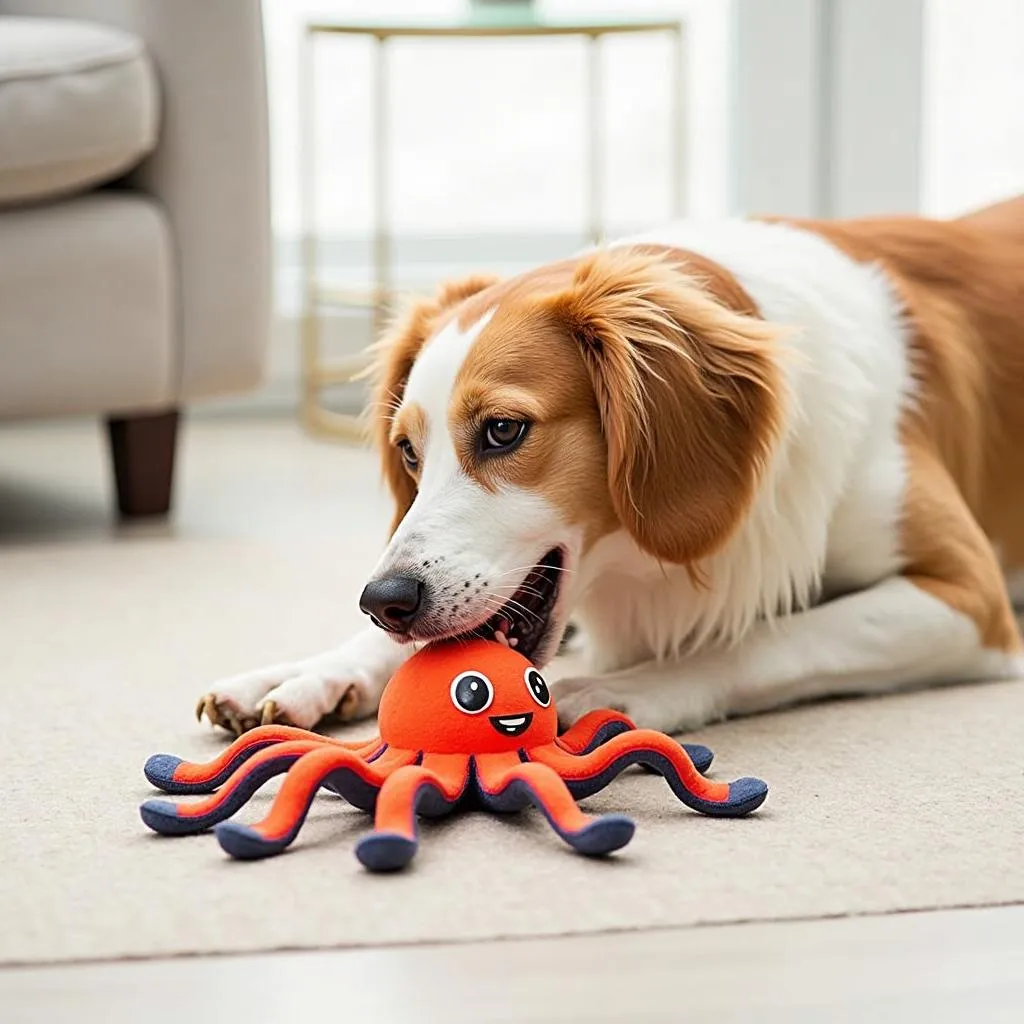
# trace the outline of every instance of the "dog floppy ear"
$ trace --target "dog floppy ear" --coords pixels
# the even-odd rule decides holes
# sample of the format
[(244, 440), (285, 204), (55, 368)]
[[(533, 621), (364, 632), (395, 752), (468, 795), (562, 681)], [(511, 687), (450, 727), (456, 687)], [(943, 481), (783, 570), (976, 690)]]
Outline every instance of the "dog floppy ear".
[(393, 418), (402, 400), (407, 379), (420, 349), (434, 332), (442, 316), (466, 299), (495, 283), (497, 279), (481, 274), (442, 285), (435, 298), (417, 300), (410, 305), (372, 349), (373, 360), (369, 375), (373, 382), (371, 410), (373, 440), (381, 456), (383, 475), (395, 500), (396, 510), (389, 532), (393, 533), (408, 511), (416, 495), (416, 483), (405, 469), (400, 454), (391, 444), (390, 435)]
[[(755, 307), (731, 278), (729, 288), (708, 288), (660, 254), (622, 247), (584, 257), (569, 288), (549, 299), (549, 309), (576, 340), (592, 381), (608, 450), (608, 476), (612, 502), (619, 519), (642, 549), (665, 561), (689, 565), (723, 547), (752, 503), (761, 471), (778, 436), (782, 420), (784, 387), (778, 363), (778, 331), (758, 318)], [(717, 293), (748, 311), (740, 312), (713, 296)]]

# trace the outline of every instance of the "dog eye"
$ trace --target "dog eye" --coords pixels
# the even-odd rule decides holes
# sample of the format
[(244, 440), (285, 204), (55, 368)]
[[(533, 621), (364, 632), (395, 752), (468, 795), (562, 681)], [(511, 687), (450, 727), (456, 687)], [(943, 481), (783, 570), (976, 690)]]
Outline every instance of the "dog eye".
[(545, 681), (539, 672), (535, 669), (531, 667), (526, 670), (524, 677), (529, 690), (534, 699), (541, 707), (546, 708), (551, 704), (551, 696), (550, 691)]
[(452, 681), (450, 689), (451, 700), (458, 709), (468, 714), (474, 715), (482, 712), (488, 708), (494, 699), (494, 689), (489, 679), (481, 673), (473, 671), (468, 671), (460, 674)]
[(510, 451), (520, 443), (525, 435), (529, 426), (527, 422), (519, 420), (503, 418), (496, 418), (485, 421), (481, 433), (481, 451), (485, 453), (500, 453)]
[(396, 443), (401, 453), (404, 461), (409, 470), (414, 472), (418, 469), (419, 463), (419, 459), (411, 442), (407, 439), (403, 438)]

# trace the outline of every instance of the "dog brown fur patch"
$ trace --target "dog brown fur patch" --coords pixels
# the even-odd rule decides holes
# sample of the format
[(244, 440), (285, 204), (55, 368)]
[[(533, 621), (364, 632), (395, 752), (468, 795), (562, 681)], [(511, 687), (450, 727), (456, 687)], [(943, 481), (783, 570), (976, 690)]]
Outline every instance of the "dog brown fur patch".
[[(497, 307), (460, 370), (449, 416), (465, 467), (487, 486), (509, 483), (539, 491), (573, 523), (584, 524), (588, 544), (622, 524), (645, 551), (677, 564), (691, 564), (721, 548), (739, 525), (753, 500), (760, 474), (781, 427), (786, 395), (778, 364), (777, 331), (757, 317), (755, 304), (727, 272), (691, 253), (645, 246), (616, 248), (546, 267), (477, 295), (459, 313), (468, 322), (487, 308)], [(529, 439), (517, 453), (489, 462), (474, 462), (471, 442), (482, 420), (495, 414), (536, 420)]]
[(910, 363), (916, 386), (915, 400), (905, 409), (900, 426), (909, 477), (901, 524), (901, 542), (907, 562), (906, 573), (915, 583), (975, 620), (985, 646), (1006, 650), (1019, 650), (1020, 639), (991, 542), (996, 543), (1010, 569), (1024, 564), (1024, 316), (1024, 197), (948, 223), (901, 216), (837, 222), (801, 221), (791, 222), (828, 240), (857, 260), (883, 267), (907, 313)]

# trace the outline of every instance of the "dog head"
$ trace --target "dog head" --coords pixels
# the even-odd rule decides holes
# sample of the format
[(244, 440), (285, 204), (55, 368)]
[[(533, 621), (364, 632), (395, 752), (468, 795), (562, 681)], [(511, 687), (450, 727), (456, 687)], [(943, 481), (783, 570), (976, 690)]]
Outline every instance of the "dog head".
[(665, 253), (625, 248), (601, 251), (502, 282), (476, 278), (446, 287), (435, 299), (415, 305), (379, 348), (374, 431), (397, 508), (390, 542), (362, 597), (362, 608), (400, 639), (418, 640), (465, 635), (500, 635), (541, 665), (556, 652), (588, 553), (601, 538), (624, 529), (639, 549), (660, 560), (690, 567), (728, 543), (753, 500), (762, 467), (778, 434), (781, 417), (775, 331), (760, 319), (737, 285), (727, 294), (700, 283)]

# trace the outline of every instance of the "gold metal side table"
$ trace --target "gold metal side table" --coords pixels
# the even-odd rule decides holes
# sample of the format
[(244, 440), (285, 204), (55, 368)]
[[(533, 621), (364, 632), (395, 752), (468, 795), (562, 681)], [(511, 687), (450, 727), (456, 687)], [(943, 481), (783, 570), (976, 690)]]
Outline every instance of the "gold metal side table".
[[(630, 19), (602, 21), (513, 21), (498, 23), (470, 20), (442, 24), (309, 22), (305, 27), (301, 53), (302, 75), (300, 102), (302, 218), (302, 422), (308, 431), (358, 442), (366, 438), (362, 418), (328, 409), (321, 401), (325, 388), (351, 382), (369, 364), (366, 353), (330, 360), (322, 352), (321, 316), (324, 309), (358, 306), (372, 309), (373, 335), (377, 339), (396, 297), (391, 281), (391, 242), (388, 185), (390, 154), (388, 142), (388, 42), (398, 38), (439, 39), (577, 37), (587, 44), (587, 182), (588, 236), (595, 245), (603, 240), (605, 172), (601, 129), (603, 112), (601, 42), (605, 36), (644, 33), (668, 34), (673, 39), (671, 89), (672, 144), (669, 165), (672, 216), (683, 215), (685, 126), (683, 113), (684, 27), (680, 21)], [(320, 37), (339, 35), (367, 37), (373, 40), (371, 101), (372, 141), (371, 149), (373, 282), (367, 293), (346, 292), (321, 286), (314, 165), (315, 73), (316, 42)]]

